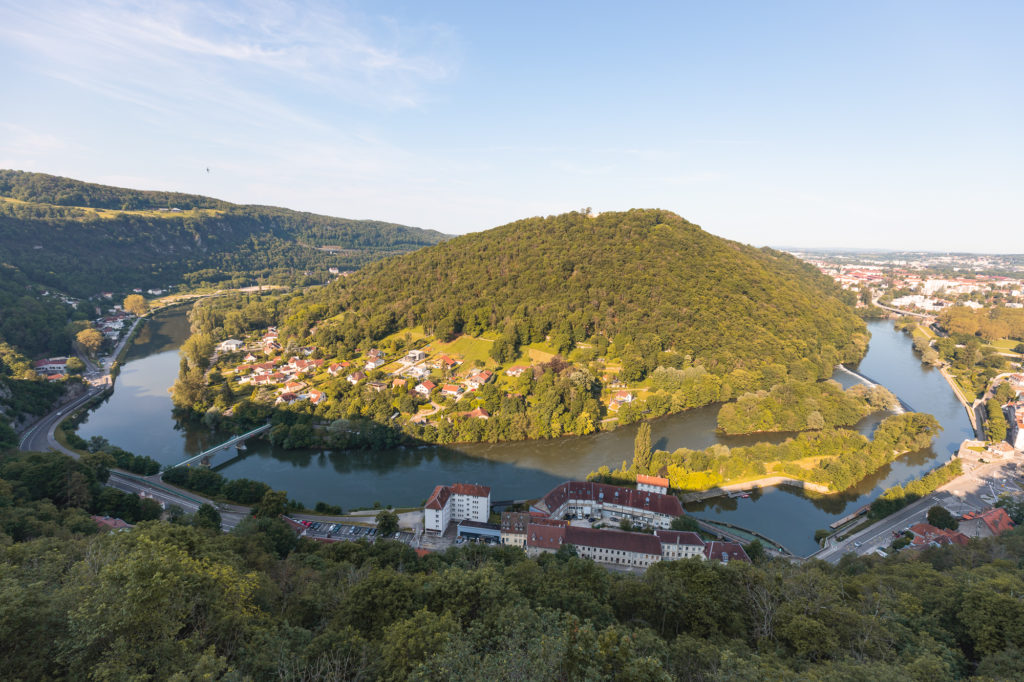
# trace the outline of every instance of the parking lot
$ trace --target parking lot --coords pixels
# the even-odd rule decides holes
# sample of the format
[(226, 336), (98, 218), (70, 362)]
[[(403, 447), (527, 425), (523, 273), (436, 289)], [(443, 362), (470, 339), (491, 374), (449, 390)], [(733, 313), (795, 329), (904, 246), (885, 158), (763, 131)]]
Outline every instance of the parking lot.
[[(301, 536), (322, 541), (352, 541), (362, 539), (372, 542), (379, 538), (383, 537), (374, 526), (368, 526), (349, 524), (324, 522), (296, 519), (297, 522), (306, 527)], [(387, 539), (397, 540), (413, 547), (418, 546), (416, 542), (418, 534), (405, 529), (387, 537)]]

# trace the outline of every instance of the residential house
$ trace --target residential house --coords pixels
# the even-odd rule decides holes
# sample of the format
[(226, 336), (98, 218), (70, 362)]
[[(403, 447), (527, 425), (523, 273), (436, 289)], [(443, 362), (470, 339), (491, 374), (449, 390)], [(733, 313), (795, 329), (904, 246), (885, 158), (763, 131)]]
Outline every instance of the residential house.
[(442, 387), (441, 393), (444, 395), (455, 398), (459, 397), (464, 391), (462, 387), (455, 384), (447, 384)]
[(91, 515), (91, 518), (100, 530), (105, 530), (112, 532), (129, 530), (134, 527), (123, 520), (123, 519), (107, 516)]
[(369, 358), (365, 364), (365, 371), (371, 371), (378, 368), (383, 366), (385, 364), (385, 360), (382, 358)]
[(288, 381), (284, 386), (284, 392), (294, 393), (298, 393), (307, 386), (304, 382)]
[(490, 419), (490, 414), (483, 407), (478, 407), (473, 410), (465, 413), (463, 415), (469, 418)]
[(354, 385), (366, 378), (366, 374), (361, 371), (357, 371), (348, 376), (347, 379), (350, 383)]
[(410, 367), (403, 372), (404, 375), (414, 379), (421, 380), (426, 379), (430, 374), (429, 370), (422, 366), (418, 366), (414, 367)]
[(387, 384), (379, 381), (371, 381), (367, 383), (367, 387), (379, 393), (387, 389)]
[(517, 366), (519, 365), (508, 368), (505, 372), (505, 374), (511, 377), (518, 377), (531, 368), (524, 366)]
[(958, 530), (969, 537), (982, 538), (998, 536), (1014, 527), (1012, 520), (1004, 508), (994, 508), (983, 512), (971, 512), (965, 515), (960, 522)]
[(432, 360), (429, 364), (433, 367), (439, 369), (445, 369), (449, 370), (453, 369), (461, 363), (445, 354), (441, 354)]
[(664, 494), (668, 493), (670, 483), (669, 479), (662, 477), (637, 474), (637, 490)]
[(37, 373), (44, 374), (62, 374), (66, 372), (66, 368), (68, 357), (55, 357), (38, 360), (32, 363), (32, 367)]
[(217, 345), (216, 350), (220, 352), (237, 352), (243, 349), (245, 345), (244, 341), (236, 339), (228, 339), (221, 342)]
[(918, 549), (930, 546), (937, 547), (954, 544), (965, 546), (969, 543), (969, 537), (960, 532), (946, 529), (941, 529), (926, 523), (919, 523), (914, 525), (909, 529), (912, 534), (911, 547)]
[(307, 398), (312, 404), (317, 405), (324, 401), (326, 398), (325, 394), (321, 391), (316, 389), (311, 389), (307, 394)]
[(470, 389), (477, 390), (489, 381), (493, 377), (493, 373), (488, 370), (477, 370), (470, 374), (465, 383)]
[(430, 393), (436, 388), (436, 384), (429, 380), (424, 381), (415, 386), (414, 390), (425, 397), (429, 397)]
[(417, 363), (421, 362), (426, 359), (427, 355), (424, 351), (420, 350), (412, 350), (407, 353), (405, 357), (405, 361), (409, 363)]
[(632, 403), (635, 398), (633, 394), (628, 391), (616, 391), (613, 395), (609, 405), (609, 409), (616, 410), (620, 408), (624, 404)]

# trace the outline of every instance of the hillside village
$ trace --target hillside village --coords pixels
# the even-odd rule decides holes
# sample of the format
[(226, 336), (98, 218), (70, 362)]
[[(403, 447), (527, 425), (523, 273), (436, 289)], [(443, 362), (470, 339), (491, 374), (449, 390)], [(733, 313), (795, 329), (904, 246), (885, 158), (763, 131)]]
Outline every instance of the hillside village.
[[(389, 398), (394, 408), (391, 420), (402, 418), (409, 423), (434, 427), (457, 419), (488, 420), (492, 415), (486, 404), (502, 397), (522, 397), (529, 392), (530, 382), (540, 378), (547, 368), (563, 369), (572, 366), (549, 352), (531, 348), (519, 362), (501, 366), (486, 355), (488, 340), (462, 336), (448, 343), (418, 338), (407, 351), (393, 354), (379, 348), (370, 348), (353, 357), (324, 359), (315, 346), (297, 346), (282, 339), (276, 326), (243, 339), (225, 339), (216, 345), (212, 363), (215, 370), (231, 384), (233, 396), (244, 395), (250, 386), (253, 390), (248, 396), (255, 402), (293, 408), (330, 418), (332, 401), (343, 388), (338, 382)], [(617, 381), (613, 365), (602, 378), (602, 404), (611, 422), (622, 408), (649, 391), (645, 386), (630, 391)]]

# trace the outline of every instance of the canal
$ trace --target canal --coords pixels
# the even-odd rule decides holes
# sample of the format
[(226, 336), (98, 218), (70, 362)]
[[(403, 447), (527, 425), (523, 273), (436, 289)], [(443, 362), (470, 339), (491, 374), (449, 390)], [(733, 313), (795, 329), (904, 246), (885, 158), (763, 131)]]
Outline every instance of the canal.
[[(373, 505), (374, 501), (397, 506), (419, 506), (437, 483), (470, 482), (492, 486), (492, 500), (536, 498), (563, 480), (581, 477), (605, 464), (614, 468), (632, 456), (635, 425), (589, 436), (525, 442), (390, 449), (382, 451), (285, 451), (261, 440), (249, 441), (246, 455), (220, 470), (227, 477), (261, 480), (310, 506), (319, 500), (349, 508)], [(753, 529), (802, 554), (816, 549), (812, 533), (872, 500), (886, 487), (917, 477), (945, 460), (971, 432), (968, 417), (937, 370), (923, 366), (914, 354), (909, 337), (893, 330), (889, 320), (868, 323), (873, 338), (867, 355), (856, 369), (892, 390), (915, 410), (933, 413), (945, 429), (929, 449), (905, 455), (843, 494), (816, 499), (789, 488), (771, 488), (744, 499), (721, 498), (687, 506), (691, 513)], [(80, 436), (102, 435), (115, 445), (170, 465), (231, 437), (196, 425), (183, 425), (172, 417), (169, 391), (179, 367), (178, 347), (189, 335), (186, 307), (155, 315), (130, 346), (113, 394), (80, 425)], [(758, 436), (726, 437), (715, 434), (717, 406), (712, 406), (652, 421), (652, 444), (659, 449), (702, 448), (718, 443), (734, 446), (756, 442)], [(883, 415), (872, 415), (856, 426), (868, 436)], [(833, 378), (848, 386), (856, 379), (839, 371)]]

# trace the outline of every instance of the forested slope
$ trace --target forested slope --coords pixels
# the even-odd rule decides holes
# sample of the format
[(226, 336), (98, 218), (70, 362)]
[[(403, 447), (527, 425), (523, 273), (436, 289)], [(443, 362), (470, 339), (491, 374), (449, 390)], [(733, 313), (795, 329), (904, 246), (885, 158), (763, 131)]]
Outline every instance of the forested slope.
[(93, 184), (49, 175), (5, 170), (0, 171), (0, 261), (18, 268), (29, 280), (79, 296), (93, 295), (100, 290), (161, 287), (187, 280), (216, 282), (238, 274), (249, 276), (286, 268), (299, 270), (358, 267), (373, 260), (437, 243), (446, 237), (442, 233), (377, 221), (343, 219), (262, 206), (243, 206), (196, 195), (133, 190)]
[[(402, 327), (420, 324), (439, 337), (488, 331), (499, 336), (495, 350), (499, 360), (514, 357), (517, 346), (546, 339), (561, 352), (598, 335), (614, 343), (630, 373), (639, 379), (664, 361), (678, 367), (694, 362), (721, 376), (736, 368), (760, 368), (775, 363), (789, 369), (808, 361), (811, 376), (827, 376), (836, 362), (860, 358), (866, 344), (865, 327), (841, 298), (843, 292), (815, 269), (782, 252), (747, 246), (711, 235), (673, 213), (660, 210), (634, 210), (591, 217), (577, 212), (546, 218), (533, 218), (453, 239), (433, 247), (375, 264), (315, 294), (318, 299), (348, 312), (336, 335), (343, 338), (378, 337)], [(676, 358), (658, 358), (662, 351), (671, 351)]]

